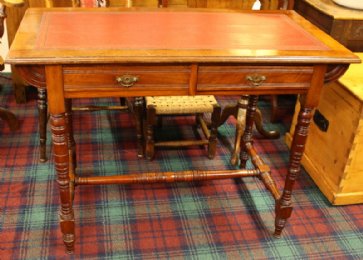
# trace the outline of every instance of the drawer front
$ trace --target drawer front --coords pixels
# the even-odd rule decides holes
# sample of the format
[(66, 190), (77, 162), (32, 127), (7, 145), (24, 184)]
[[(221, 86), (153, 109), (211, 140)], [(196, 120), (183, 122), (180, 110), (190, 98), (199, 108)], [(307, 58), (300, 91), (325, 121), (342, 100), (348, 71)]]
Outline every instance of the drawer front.
[(94, 65), (80, 66), (64, 66), (63, 70), (64, 76), (64, 87), (66, 97), (89, 97), (93, 96), (97, 97), (117, 95), (124, 96), (167, 95), (173, 93), (183, 95), (187, 95), (189, 86), (190, 76), (190, 66), (184, 65), (176, 66), (160, 65), (147, 65), (143, 66), (135, 65)]
[(200, 93), (214, 91), (214, 93), (230, 93), (244, 91), (246, 94), (253, 93), (258, 95), (260, 91), (264, 94), (291, 94), (301, 92), (308, 89), (311, 82), (313, 71), (313, 67), (307, 66), (222, 66), (204, 65), (199, 67), (198, 73), (197, 86), (197, 92)]

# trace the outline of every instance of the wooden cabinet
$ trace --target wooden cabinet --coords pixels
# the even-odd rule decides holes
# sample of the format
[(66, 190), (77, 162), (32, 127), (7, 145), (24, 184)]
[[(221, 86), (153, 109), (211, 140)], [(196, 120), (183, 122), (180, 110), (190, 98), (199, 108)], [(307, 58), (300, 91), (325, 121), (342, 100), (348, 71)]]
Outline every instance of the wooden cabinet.
[(363, 11), (359, 10), (355, 10), (339, 6), (330, 0), (295, 0), (295, 5), (294, 9), (308, 20), (340, 42), (351, 50), (357, 52), (363, 52)]
[[(310, 126), (309, 135), (302, 161), (303, 166), (330, 202), (335, 205), (340, 205), (358, 203), (363, 203), (363, 95), (363, 78), (362, 73), (363, 67), (362, 63), (357, 65), (352, 65), (343, 77), (337, 82), (333, 82), (325, 86), (323, 90), (318, 108), (317, 108), (321, 115), (315, 114), (314, 121)], [(292, 125), (290, 131), (286, 137), (287, 144), (290, 144), (297, 118), (297, 113), (295, 113)], [(359, 53), (360, 58), (363, 59), (363, 53)], [(298, 102), (296, 111), (298, 111)]]

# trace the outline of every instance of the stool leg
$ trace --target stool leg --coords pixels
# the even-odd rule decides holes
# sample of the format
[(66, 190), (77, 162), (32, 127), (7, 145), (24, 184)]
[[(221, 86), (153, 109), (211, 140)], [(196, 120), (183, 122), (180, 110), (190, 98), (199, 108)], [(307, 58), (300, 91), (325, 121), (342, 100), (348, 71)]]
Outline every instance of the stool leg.
[(244, 133), (241, 141), (242, 141), (241, 151), (240, 156), (240, 167), (245, 169), (247, 161), (249, 158), (249, 156), (246, 148), (246, 144), (252, 142), (252, 134), (254, 122), (255, 115), (257, 106), (258, 96), (254, 95), (250, 95), (249, 98), (246, 114), (246, 124)]
[(46, 162), (47, 160), (46, 153), (47, 123), (48, 118), (47, 117), (47, 94), (46, 89), (40, 88), (38, 88), (38, 98), (37, 102), (38, 114), (38, 126), (39, 132), (40, 158), (40, 162)]
[(147, 109), (146, 128), (146, 146), (145, 151), (146, 157), (148, 160), (152, 160), (154, 156), (155, 151), (154, 142), (154, 128), (156, 117), (156, 112), (154, 107), (152, 106), (148, 106)]
[(122, 97), (118, 100), (120, 101), (120, 105), (122, 106), (126, 106), (127, 105), (127, 101), (126, 98)]
[(211, 124), (210, 135), (208, 145), (208, 157), (209, 159), (213, 159), (215, 157), (217, 140), (217, 131), (219, 124), (221, 112), (221, 108), (219, 105), (215, 105), (211, 116)]
[(144, 157), (143, 132), (143, 115), (144, 99), (141, 97), (140, 97), (135, 98), (134, 108), (135, 106), (134, 113), (136, 125), (137, 139), (137, 151), (139, 159)]

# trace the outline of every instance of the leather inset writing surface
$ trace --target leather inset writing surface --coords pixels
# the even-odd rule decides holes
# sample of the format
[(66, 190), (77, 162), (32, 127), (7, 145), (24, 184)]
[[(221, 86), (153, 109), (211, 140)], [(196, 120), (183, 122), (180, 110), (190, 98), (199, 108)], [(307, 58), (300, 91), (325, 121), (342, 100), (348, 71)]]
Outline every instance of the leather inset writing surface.
[(328, 48), (293, 22), (284, 14), (223, 13), (195, 12), (146, 12), (45, 12), (43, 16), (39, 35), (37, 41), (37, 48), (42, 49), (56, 48), (61, 49), (146, 49), (201, 49), (214, 50), (225, 49), (280, 50), (327, 50)]

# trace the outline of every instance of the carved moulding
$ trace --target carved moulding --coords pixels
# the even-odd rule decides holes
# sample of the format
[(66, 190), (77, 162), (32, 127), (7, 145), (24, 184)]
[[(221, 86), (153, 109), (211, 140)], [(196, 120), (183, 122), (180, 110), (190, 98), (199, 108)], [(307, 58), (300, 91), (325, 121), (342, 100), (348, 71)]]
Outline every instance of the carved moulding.
[(348, 70), (349, 66), (349, 64), (344, 64), (342, 65), (328, 65), (327, 71), (324, 77), (324, 83), (328, 83), (336, 80), (340, 77)]

